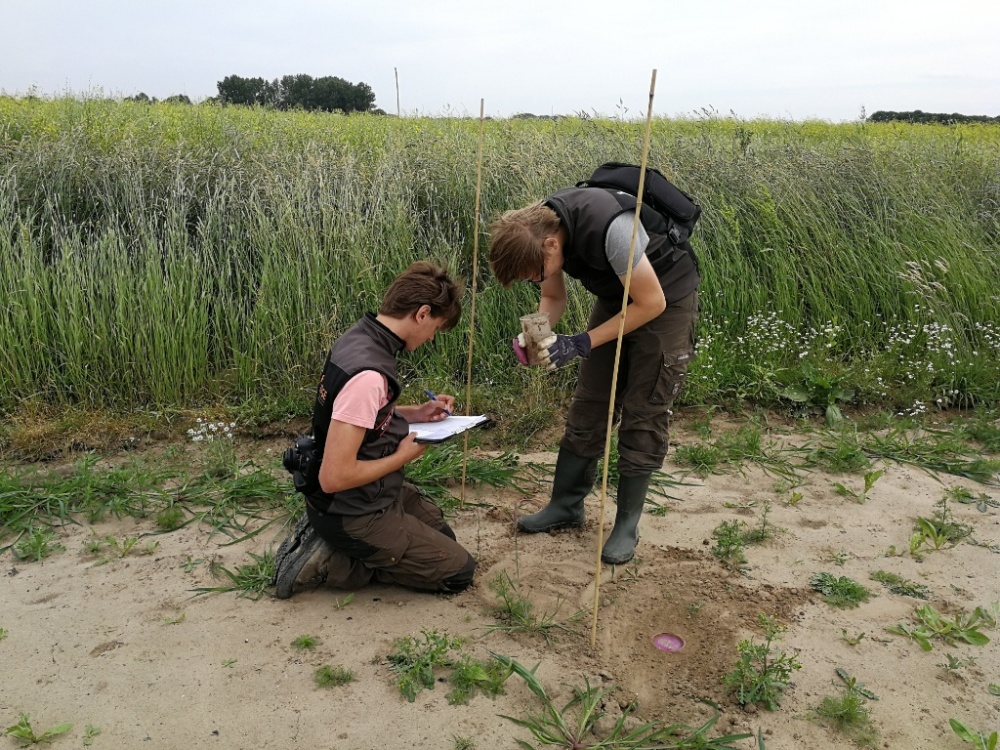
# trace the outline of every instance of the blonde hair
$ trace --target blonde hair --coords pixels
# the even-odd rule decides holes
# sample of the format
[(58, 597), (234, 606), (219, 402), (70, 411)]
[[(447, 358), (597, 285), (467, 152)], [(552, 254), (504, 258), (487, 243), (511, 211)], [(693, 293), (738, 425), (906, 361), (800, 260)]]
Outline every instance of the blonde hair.
[(489, 264), (501, 286), (508, 287), (515, 281), (536, 276), (544, 261), (543, 243), (545, 239), (558, 233), (560, 222), (557, 214), (550, 208), (539, 202), (523, 208), (505, 212), (490, 225), (490, 237)]

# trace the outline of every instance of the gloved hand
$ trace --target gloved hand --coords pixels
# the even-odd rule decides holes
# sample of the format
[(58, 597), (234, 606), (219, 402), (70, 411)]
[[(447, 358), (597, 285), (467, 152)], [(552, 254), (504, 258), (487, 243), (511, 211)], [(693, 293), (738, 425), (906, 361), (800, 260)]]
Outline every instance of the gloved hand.
[(541, 364), (550, 370), (561, 368), (577, 357), (588, 358), (591, 353), (591, 341), (588, 333), (585, 332), (569, 336), (560, 334), (553, 335), (541, 342), (541, 348), (545, 350)]
[(512, 347), (519, 362), (522, 366), (528, 366), (529, 363), (527, 354), (526, 343), (523, 332), (512, 340)]

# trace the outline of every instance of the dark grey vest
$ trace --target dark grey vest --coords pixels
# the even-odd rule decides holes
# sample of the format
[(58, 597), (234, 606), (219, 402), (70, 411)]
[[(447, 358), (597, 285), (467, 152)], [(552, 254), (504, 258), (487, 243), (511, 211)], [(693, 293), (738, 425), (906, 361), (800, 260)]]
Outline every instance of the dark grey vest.
[[(378, 412), (375, 428), (367, 429), (357, 455), (359, 460), (373, 460), (393, 454), (399, 443), (409, 432), (408, 424), (404, 418), (395, 413), (394, 406), (402, 390), (396, 376), (396, 355), (406, 344), (369, 312), (361, 320), (341, 336), (331, 347), (317, 392), (312, 421), (313, 435), (320, 450), (325, 446), (335, 398), (350, 379), (364, 370), (375, 370), (386, 377), (390, 391), (390, 402)], [(325, 512), (344, 515), (361, 515), (378, 511), (390, 505), (396, 498), (404, 477), (404, 469), (400, 469), (370, 484), (330, 494), (318, 489), (307, 494), (314, 507)]]
[[(606, 234), (612, 220), (627, 210), (635, 211), (636, 198), (620, 191), (592, 187), (563, 189), (546, 199), (545, 204), (555, 211), (567, 233), (567, 240), (563, 249), (564, 259), (563, 270), (597, 296), (609, 301), (621, 300), (624, 290), (620, 280), (608, 262), (605, 250)], [(689, 295), (697, 289), (700, 281), (696, 260), (688, 241), (674, 246), (665, 234), (666, 222), (655, 210), (644, 204), (639, 219), (649, 235), (649, 242), (645, 252), (659, 280), (669, 304)]]

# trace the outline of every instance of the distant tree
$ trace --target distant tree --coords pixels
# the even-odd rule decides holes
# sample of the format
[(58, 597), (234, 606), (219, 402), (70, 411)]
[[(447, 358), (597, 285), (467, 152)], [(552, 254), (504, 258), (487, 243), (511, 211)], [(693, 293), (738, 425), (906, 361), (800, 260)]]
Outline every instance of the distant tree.
[(258, 78), (244, 78), (232, 75), (217, 83), (219, 94), (218, 101), (225, 104), (234, 104), (270, 106), (285, 110), (293, 109), (352, 112), (369, 112), (374, 110), (375, 94), (366, 83), (353, 84), (341, 78), (330, 76), (315, 78), (306, 74), (285, 75), (271, 82)]
[(135, 96), (129, 97), (125, 97), (125, 101), (129, 101), (139, 103), (147, 103), (145, 104), (154, 103), (157, 101), (155, 98), (151, 98), (143, 92), (141, 92)]
[(277, 105), (277, 88), (276, 83), (272, 84), (259, 77), (255, 78), (244, 78), (234, 75), (230, 75), (217, 83), (220, 103), (231, 104), (273, 106)]
[(167, 103), (172, 103), (189, 105), (193, 103), (187, 95), (181, 94), (179, 95), (173, 95), (167, 98), (163, 101)]
[(277, 106), (282, 109), (293, 109), (297, 108), (309, 110), (315, 108), (314, 97), (314, 82), (311, 76), (304, 74), (282, 76), (281, 81), (276, 81), (278, 94), (277, 99)]
[(866, 119), (870, 122), (887, 122), (898, 121), (912, 123), (934, 123), (949, 124), (979, 122), (984, 123), (1000, 123), (1000, 117), (991, 117), (979, 115), (970, 116), (957, 113), (929, 113), (918, 110), (898, 112), (878, 110)]

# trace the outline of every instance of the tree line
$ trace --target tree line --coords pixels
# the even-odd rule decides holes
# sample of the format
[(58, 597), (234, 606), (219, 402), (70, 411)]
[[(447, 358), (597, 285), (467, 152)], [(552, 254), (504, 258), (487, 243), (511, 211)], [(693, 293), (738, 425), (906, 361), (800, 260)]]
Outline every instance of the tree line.
[(910, 123), (937, 123), (946, 124), (969, 123), (1000, 123), (1000, 117), (992, 117), (977, 115), (970, 116), (957, 113), (932, 113), (919, 110), (899, 112), (878, 110), (867, 118), (869, 122), (885, 122), (898, 121)]
[(269, 81), (259, 77), (252, 78), (230, 75), (217, 83), (218, 101), (225, 104), (255, 105), (284, 110), (293, 109), (352, 112), (374, 112), (375, 94), (367, 83), (353, 84), (341, 78), (333, 76), (314, 77), (304, 74), (286, 76)]

